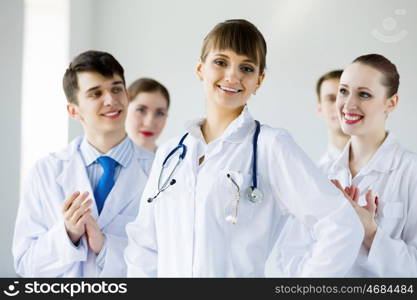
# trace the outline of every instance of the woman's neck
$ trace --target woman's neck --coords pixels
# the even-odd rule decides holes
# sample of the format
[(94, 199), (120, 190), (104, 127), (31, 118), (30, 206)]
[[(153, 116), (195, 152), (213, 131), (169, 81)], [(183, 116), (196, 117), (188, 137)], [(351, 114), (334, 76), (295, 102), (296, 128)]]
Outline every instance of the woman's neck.
[(137, 144), (151, 152), (155, 153), (157, 149), (157, 147), (155, 141), (143, 142), (145, 141), (139, 141)]
[(208, 105), (207, 110), (207, 117), (201, 127), (202, 132), (205, 140), (207, 144), (221, 136), (232, 121), (234, 120), (240, 115), (244, 108), (244, 106), (238, 108), (233, 110), (228, 110), (217, 108), (212, 105)]
[(352, 136), (351, 141), (349, 152), (349, 167), (353, 178), (358, 172), (366, 165), (384, 141), (387, 135), (386, 130), (375, 133), (366, 135), (356, 136)]

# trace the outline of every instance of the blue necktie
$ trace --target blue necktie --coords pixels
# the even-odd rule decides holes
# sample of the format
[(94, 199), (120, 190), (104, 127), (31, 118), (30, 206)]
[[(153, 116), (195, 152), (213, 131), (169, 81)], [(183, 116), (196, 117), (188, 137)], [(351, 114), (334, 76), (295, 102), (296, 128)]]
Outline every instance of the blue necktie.
[(114, 177), (115, 169), (118, 163), (110, 157), (106, 156), (102, 156), (97, 159), (103, 169), (103, 173), (95, 189), (94, 194), (95, 199), (98, 211), (99, 215), (100, 214), (107, 196), (111, 190), (114, 184)]

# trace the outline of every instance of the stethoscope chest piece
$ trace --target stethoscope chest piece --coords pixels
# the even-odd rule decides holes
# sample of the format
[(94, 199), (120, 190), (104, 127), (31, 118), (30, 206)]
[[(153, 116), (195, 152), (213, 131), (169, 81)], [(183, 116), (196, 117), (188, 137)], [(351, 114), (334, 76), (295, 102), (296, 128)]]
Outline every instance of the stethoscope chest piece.
[(255, 188), (249, 187), (246, 192), (246, 195), (250, 202), (255, 203), (261, 203), (263, 199), (263, 195), (261, 191), (257, 188)]

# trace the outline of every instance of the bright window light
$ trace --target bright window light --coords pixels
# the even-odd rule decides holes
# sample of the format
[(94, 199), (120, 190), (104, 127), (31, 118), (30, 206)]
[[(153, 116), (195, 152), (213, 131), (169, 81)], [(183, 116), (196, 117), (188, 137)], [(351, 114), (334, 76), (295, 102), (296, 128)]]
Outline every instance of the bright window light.
[(66, 102), (62, 87), (62, 77), (68, 64), (69, 50), (69, 0), (25, 0), (24, 39), (23, 68), (22, 133), (21, 169), (22, 180), (37, 160), (51, 152), (62, 148), (67, 144), (68, 134), (68, 118), (66, 110)]

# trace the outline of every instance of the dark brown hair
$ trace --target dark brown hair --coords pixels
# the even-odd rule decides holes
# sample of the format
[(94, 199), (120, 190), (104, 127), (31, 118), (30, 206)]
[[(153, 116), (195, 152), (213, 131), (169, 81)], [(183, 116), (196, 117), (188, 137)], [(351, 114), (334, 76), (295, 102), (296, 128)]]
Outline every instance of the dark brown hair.
[(227, 20), (218, 24), (208, 33), (203, 42), (200, 59), (204, 62), (208, 53), (212, 49), (225, 50), (230, 49), (240, 55), (245, 55), (259, 65), (260, 70), (260, 74), (262, 74), (266, 66), (266, 58), (267, 48), (265, 40), (263, 36), (257, 28), (251, 23), (242, 19), (235, 19), (233, 20)]
[(377, 70), (382, 73), (383, 77), (381, 84), (387, 88), (387, 96), (390, 97), (398, 92), (399, 82), (400, 76), (395, 65), (389, 60), (385, 57), (379, 54), (369, 54), (360, 56), (351, 63), (360, 63), (371, 67)]
[(129, 99), (130, 101), (134, 99), (139, 93), (146, 92), (158, 92), (158, 91), (163, 95), (166, 100), (167, 104), (167, 108), (169, 108), (170, 104), (170, 97), (169, 93), (167, 89), (164, 85), (157, 81), (151, 78), (141, 78), (136, 80), (132, 83), (130, 85), (128, 88), (128, 93)]
[(111, 54), (104, 52), (91, 50), (82, 53), (73, 59), (66, 71), (63, 77), (63, 88), (68, 102), (78, 104), (76, 94), (79, 88), (78, 84), (77, 73), (87, 71), (92, 72), (96, 72), (106, 77), (111, 77), (115, 74), (119, 75), (125, 86), (124, 69), (120, 64)]
[(340, 79), (341, 76), (343, 72), (343, 70), (339, 69), (335, 70), (333, 70), (326, 73), (321, 76), (318, 80), (316, 84), (316, 91), (319, 103), (321, 101), (320, 96), (321, 91), (321, 87), (324, 81), (334, 79)]

